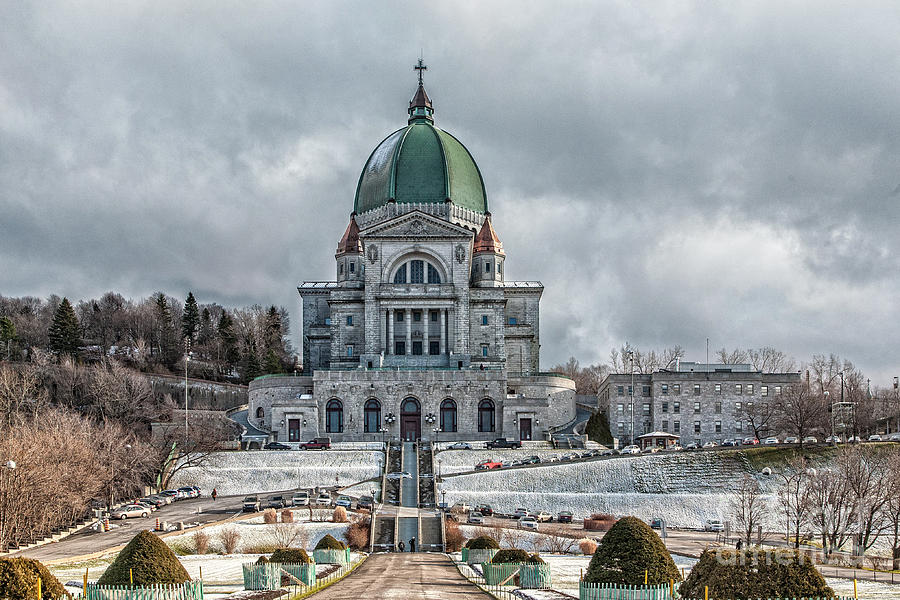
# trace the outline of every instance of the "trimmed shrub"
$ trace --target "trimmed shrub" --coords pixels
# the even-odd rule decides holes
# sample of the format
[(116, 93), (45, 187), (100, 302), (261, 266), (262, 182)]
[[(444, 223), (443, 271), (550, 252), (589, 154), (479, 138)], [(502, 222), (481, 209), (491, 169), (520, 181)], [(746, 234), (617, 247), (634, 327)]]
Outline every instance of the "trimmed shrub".
[(159, 537), (148, 531), (142, 531), (136, 535), (120, 553), (98, 580), (99, 585), (126, 585), (130, 583), (129, 570), (133, 573), (134, 585), (171, 584), (189, 581), (190, 577), (174, 553)]
[(224, 550), (225, 554), (234, 554), (237, 548), (240, 540), (240, 535), (236, 528), (230, 527), (221, 531), (220, 537)]
[(293, 512), (289, 509), (284, 509), (281, 513), (281, 519), (282, 523), (294, 523), (294, 518)]
[(345, 507), (339, 506), (334, 509), (332, 517), (332, 522), (339, 523), (344, 523), (348, 521), (347, 513)]
[(470, 549), (499, 549), (500, 547), (497, 541), (493, 538), (486, 536), (481, 536), (469, 539), (465, 546)]
[(530, 564), (546, 564), (544, 560), (536, 553), (534, 553), (529, 555), (528, 560), (524, 562)]
[(588, 555), (593, 555), (597, 548), (598, 544), (593, 540), (585, 538), (579, 540), (578, 543), (579, 548), (583, 554)]
[(446, 550), (449, 552), (456, 552), (460, 550), (466, 540), (458, 522), (455, 521), (449, 520), (445, 520), (445, 540)]
[(70, 595), (56, 578), (49, 571), (43, 564), (36, 560), (24, 558), (0, 558), (0, 598), (12, 600), (33, 600), (37, 593), (37, 581), (41, 580), (41, 594), (42, 600), (56, 600)]
[(598, 531), (608, 531), (615, 524), (616, 519), (613, 515), (601, 513), (595, 513), (590, 516), (590, 518), (585, 519), (583, 526), (585, 530)]
[(526, 563), (530, 561), (531, 557), (527, 551), (520, 549), (513, 548), (509, 549), (503, 549), (498, 551), (491, 560), (491, 563), (497, 564), (500, 563)]
[(604, 583), (620, 585), (644, 585), (645, 571), (647, 572), (647, 584), (652, 585), (668, 584), (670, 580), (681, 581), (681, 575), (664, 544), (657, 534), (643, 521), (634, 517), (623, 517), (604, 535), (591, 560), (584, 578), (586, 583)]
[(703, 597), (704, 587), (709, 586), (709, 597), (728, 598), (740, 600), (751, 598), (787, 598), (814, 597), (831, 598), (834, 593), (808, 557), (793, 550), (763, 550), (755, 549), (739, 550), (717, 549), (704, 551), (699, 560), (679, 588), (679, 593), (684, 597)]
[(319, 540), (314, 549), (317, 550), (344, 550), (347, 546), (329, 534), (328, 534)]
[(281, 548), (274, 551), (269, 559), (270, 562), (277, 563), (310, 563), (312, 560), (304, 549), (300, 548)]
[(195, 548), (197, 554), (205, 554), (209, 551), (210, 536), (202, 530), (198, 530), (193, 535), (193, 540)]
[(273, 508), (268, 508), (264, 510), (263, 515), (264, 523), (269, 524), (273, 524), (277, 523), (277, 511)]
[(267, 564), (271, 561), (265, 556), (261, 556), (257, 559), (256, 564)]
[(371, 521), (371, 517), (356, 517), (351, 521), (350, 525), (344, 535), (350, 549), (358, 551), (364, 550), (368, 547), (370, 534)]

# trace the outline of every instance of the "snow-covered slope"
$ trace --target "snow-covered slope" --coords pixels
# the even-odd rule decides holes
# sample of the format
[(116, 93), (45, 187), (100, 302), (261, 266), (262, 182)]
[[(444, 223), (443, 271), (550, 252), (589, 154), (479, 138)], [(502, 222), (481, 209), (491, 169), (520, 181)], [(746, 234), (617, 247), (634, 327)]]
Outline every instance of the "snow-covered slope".
[(173, 479), (173, 486), (197, 485), (207, 492), (215, 487), (221, 495), (232, 495), (278, 491), (299, 488), (334, 486), (336, 481), (341, 487), (382, 475), (383, 453), (375, 451), (343, 451), (331, 450), (326, 452), (278, 451), (223, 452), (212, 456), (205, 465), (183, 469)]

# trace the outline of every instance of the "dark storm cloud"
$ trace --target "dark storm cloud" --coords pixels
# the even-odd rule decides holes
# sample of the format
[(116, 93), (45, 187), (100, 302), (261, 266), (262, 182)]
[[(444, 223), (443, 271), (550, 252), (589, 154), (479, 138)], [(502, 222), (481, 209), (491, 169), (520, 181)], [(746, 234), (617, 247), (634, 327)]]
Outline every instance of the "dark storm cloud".
[(883, 383), (897, 368), (892, 342), (898, 337), (897, 229), (900, 225), (900, 128), (897, 86), (900, 12), (896, 4), (670, 3), (475, 3), (428, 6), (394, 3), (95, 3), (6, 3), (0, 28), (4, 49), (0, 59), (0, 294), (59, 294), (80, 298), (114, 289), (138, 297), (160, 289), (182, 296), (191, 288), (205, 301), (284, 304), (297, 314), (296, 282), (333, 277), (332, 251), (348, 220), (360, 167), (378, 140), (405, 123), (405, 104), (413, 90), (412, 61), (424, 49), (437, 124), (456, 134), (472, 151), (485, 177), (496, 227), (507, 249), (509, 277), (543, 280), (547, 288), (542, 305), (542, 354), (545, 367), (576, 354), (583, 362), (605, 360), (610, 348), (629, 340), (641, 346), (683, 345), (701, 361), (707, 336), (714, 347), (775, 345), (803, 359), (816, 352), (837, 352), (852, 359)]

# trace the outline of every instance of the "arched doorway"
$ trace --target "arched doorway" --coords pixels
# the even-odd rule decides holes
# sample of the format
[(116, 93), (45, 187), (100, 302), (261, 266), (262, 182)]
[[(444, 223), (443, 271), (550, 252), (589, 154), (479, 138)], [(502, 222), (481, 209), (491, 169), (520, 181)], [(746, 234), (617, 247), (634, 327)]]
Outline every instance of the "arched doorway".
[(419, 402), (414, 397), (408, 397), (403, 400), (401, 408), (400, 421), (400, 431), (401, 439), (405, 441), (415, 441), (421, 437), (421, 410)]

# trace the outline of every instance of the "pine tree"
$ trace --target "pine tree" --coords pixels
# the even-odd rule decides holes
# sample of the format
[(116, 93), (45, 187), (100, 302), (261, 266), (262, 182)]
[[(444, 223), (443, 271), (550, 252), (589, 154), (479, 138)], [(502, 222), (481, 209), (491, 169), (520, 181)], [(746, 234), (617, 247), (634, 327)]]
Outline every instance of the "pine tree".
[(200, 324), (197, 339), (198, 344), (205, 347), (209, 345), (213, 341), (214, 335), (213, 327), (211, 321), (211, 315), (208, 308), (204, 307), (201, 313)]
[(185, 302), (182, 317), (182, 339), (187, 339), (194, 341), (200, 325), (200, 317), (199, 308), (195, 298), (190, 291)]
[(63, 298), (58, 307), (54, 316), (48, 332), (50, 350), (60, 354), (77, 355), (80, 342), (80, 325), (74, 309), (67, 298)]
[(266, 374), (283, 373), (283, 368), (281, 362), (276, 353), (272, 348), (266, 354), (265, 366), (264, 369)]
[(258, 356), (256, 342), (251, 336), (247, 341), (244, 359), (244, 378), (250, 380), (262, 374)]
[(7, 359), (11, 358), (11, 352), (13, 344), (16, 338), (16, 329), (14, 324), (9, 317), (3, 316), (5, 317), (0, 317), (0, 341), (2, 341), (4, 345), (5, 355)]
[(230, 316), (227, 311), (223, 311), (217, 326), (217, 332), (219, 351), (219, 359), (225, 362), (229, 367), (229, 371), (234, 369), (239, 359), (237, 337), (235, 333), (233, 320)]
[(264, 328), (264, 336), (265, 350), (269, 351), (273, 350), (280, 355), (283, 351), (283, 343), (282, 339), (283, 335), (281, 317), (276, 307), (273, 304), (268, 310), (265, 317)]
[(177, 360), (178, 356), (178, 352), (175, 328), (172, 321), (172, 317), (168, 302), (164, 294), (160, 291), (156, 296), (156, 312), (158, 331), (158, 353), (161, 361), (171, 368)]

